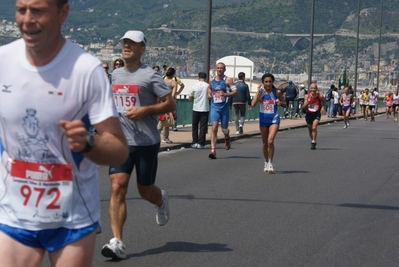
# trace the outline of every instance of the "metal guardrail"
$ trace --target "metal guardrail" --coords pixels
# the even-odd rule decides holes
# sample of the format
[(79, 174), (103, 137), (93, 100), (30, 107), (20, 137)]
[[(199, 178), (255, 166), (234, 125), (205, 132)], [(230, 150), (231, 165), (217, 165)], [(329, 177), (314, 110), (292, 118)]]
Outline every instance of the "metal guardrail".
[[(176, 99), (177, 111), (177, 125), (185, 126), (192, 124), (192, 111), (193, 101), (189, 101), (186, 95), (180, 96)], [(255, 120), (259, 119), (259, 105), (254, 108), (246, 111), (245, 121)], [(283, 118), (284, 112), (284, 108), (280, 107), (279, 106), (278, 110), (280, 117)], [(379, 108), (384, 107), (383, 98), (379, 98), (378, 105)], [(235, 111), (231, 110), (230, 115), (230, 121), (234, 121), (234, 112)], [(294, 109), (295, 111), (298, 103), (296, 99), (294, 102)], [(356, 103), (356, 110), (359, 110), (359, 105), (360, 104)], [(326, 109), (327, 112), (327, 106)]]

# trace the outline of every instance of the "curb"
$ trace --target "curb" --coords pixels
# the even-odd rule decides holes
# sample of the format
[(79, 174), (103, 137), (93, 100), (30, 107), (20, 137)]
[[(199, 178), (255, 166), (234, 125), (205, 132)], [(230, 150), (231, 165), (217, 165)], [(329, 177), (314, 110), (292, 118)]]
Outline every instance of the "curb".
[[(160, 152), (168, 151), (173, 150), (184, 149), (188, 148), (192, 149), (191, 146), (191, 140), (189, 141), (185, 141), (177, 143), (167, 144), (161, 145), (159, 151)], [(231, 141), (234, 141), (239, 139), (251, 137), (260, 135), (260, 131), (253, 131), (239, 135), (232, 136), (230, 137)], [(279, 132), (282, 131), (287, 131), (287, 130), (303, 128), (307, 127), (307, 126), (304, 122), (297, 125), (289, 126), (284, 126), (280, 127)], [(319, 125), (322, 125), (330, 123), (334, 123), (334, 121), (343, 121), (342, 117), (338, 118), (333, 118), (335, 119), (328, 118), (328, 120), (323, 120), (319, 122)], [(361, 114), (357, 114), (353, 117), (350, 117), (350, 120), (355, 120), (364, 116)], [(224, 138), (218, 138), (216, 143), (222, 143), (224, 142)], [(210, 145), (210, 140), (206, 140), (206, 145)], [(381, 113), (376, 113), (377, 116)]]

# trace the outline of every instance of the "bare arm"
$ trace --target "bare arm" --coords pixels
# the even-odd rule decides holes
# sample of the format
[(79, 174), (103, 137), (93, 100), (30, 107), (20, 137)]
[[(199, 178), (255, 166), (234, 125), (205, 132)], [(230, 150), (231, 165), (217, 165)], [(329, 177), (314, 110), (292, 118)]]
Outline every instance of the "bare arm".
[(209, 100), (212, 99), (212, 94), (211, 83), (210, 81), (208, 88), (208, 98)]
[(176, 97), (179, 93), (177, 91), (177, 83), (176, 81), (172, 81), (172, 98), (176, 98)]
[(184, 83), (182, 82), (181, 81), (179, 85), (180, 87), (178, 91), (177, 90), (177, 95), (178, 95), (182, 92), (185, 87)]
[(304, 102), (303, 106), (302, 107), (303, 109), (307, 109), (311, 99), (312, 98), (307, 95), (305, 95)]
[[(128, 155), (128, 148), (126, 139), (124, 135), (118, 117), (111, 117), (97, 124), (93, 125), (95, 128), (98, 134), (94, 136), (95, 140), (95, 144), (91, 150), (83, 155), (95, 163), (100, 165), (121, 164), (125, 161)], [(62, 120), (59, 123), (62, 128), (69, 143), (69, 146), (71, 150), (78, 153), (84, 149), (87, 143), (86, 137), (87, 133), (86, 128), (81, 120), (67, 121)]]

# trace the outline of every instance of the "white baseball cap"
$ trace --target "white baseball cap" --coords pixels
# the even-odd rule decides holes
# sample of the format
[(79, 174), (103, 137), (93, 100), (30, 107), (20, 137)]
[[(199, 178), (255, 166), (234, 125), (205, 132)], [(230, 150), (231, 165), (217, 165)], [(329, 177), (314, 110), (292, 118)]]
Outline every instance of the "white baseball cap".
[(145, 46), (146, 44), (146, 38), (143, 32), (139, 31), (131, 30), (132, 31), (127, 31), (124, 35), (120, 40), (127, 39), (129, 39), (133, 41), (134, 42), (138, 43), (143, 42)]

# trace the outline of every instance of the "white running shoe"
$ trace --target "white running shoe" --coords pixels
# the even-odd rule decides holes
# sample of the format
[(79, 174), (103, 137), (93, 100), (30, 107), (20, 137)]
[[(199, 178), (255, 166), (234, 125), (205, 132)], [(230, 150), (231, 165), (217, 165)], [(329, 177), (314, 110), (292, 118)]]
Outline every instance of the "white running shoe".
[(346, 125), (342, 128), (346, 129), (347, 127), (347, 125)]
[(269, 163), (269, 173), (273, 174), (275, 172), (274, 167), (272, 163)]
[(125, 246), (122, 241), (116, 238), (112, 238), (109, 243), (109, 244), (104, 245), (102, 248), (101, 253), (104, 257), (111, 258), (115, 260), (120, 259), (126, 259)]
[(156, 220), (158, 225), (161, 226), (165, 225), (168, 222), (169, 218), (169, 214), (168, 199), (168, 195), (166, 191), (162, 190), (161, 189), (162, 197), (162, 198), (164, 202), (162, 206), (163, 207), (159, 207), (155, 206), (156, 212)]
[(265, 162), (264, 167), (264, 172), (269, 172), (269, 163), (267, 162)]
[(236, 136), (237, 135), (241, 133), (238, 131), (235, 132)]
[(192, 144), (191, 147), (192, 148), (196, 149), (197, 147), (198, 149), (199, 144), (195, 143), (196, 144)]

